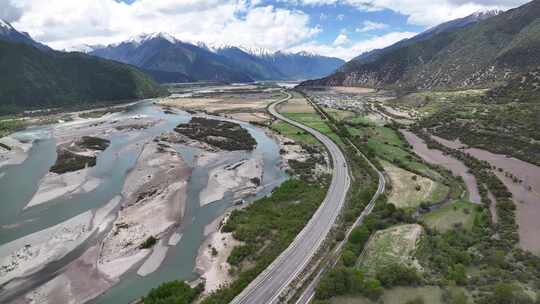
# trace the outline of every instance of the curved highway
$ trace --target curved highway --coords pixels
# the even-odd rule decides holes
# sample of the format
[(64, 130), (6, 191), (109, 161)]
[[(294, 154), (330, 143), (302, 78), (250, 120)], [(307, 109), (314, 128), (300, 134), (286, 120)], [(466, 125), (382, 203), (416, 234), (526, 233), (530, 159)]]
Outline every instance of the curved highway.
[(239, 294), (231, 303), (236, 304), (265, 304), (278, 303), (280, 295), (297, 275), (303, 271), (330, 231), (338, 216), (344, 204), (350, 184), (349, 170), (345, 157), (337, 145), (327, 137), (318, 131), (283, 116), (276, 111), (276, 106), (283, 102), (287, 101), (293, 96), (286, 91), (287, 97), (270, 105), (268, 109), (272, 115), (311, 134), (324, 144), (331, 156), (333, 165), (333, 177), (325, 198), (309, 222), (295, 239), (283, 253)]

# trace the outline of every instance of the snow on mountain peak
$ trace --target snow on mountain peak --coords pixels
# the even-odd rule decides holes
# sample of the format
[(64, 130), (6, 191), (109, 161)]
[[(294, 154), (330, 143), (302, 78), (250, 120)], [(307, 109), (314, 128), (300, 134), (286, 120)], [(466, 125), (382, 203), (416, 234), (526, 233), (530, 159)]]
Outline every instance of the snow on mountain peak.
[(268, 49), (258, 47), (260, 48), (241, 48), (241, 49), (250, 54), (254, 56), (260, 57), (271, 56), (276, 53)]
[(62, 51), (69, 52), (74, 52), (89, 53), (96, 50), (100, 49), (105, 48), (105, 45), (97, 45), (79, 44), (81, 45), (77, 45), (66, 48)]
[(10, 24), (2, 19), (0, 19), (0, 28), (9, 29), (7, 30), (12, 30), (13, 28)]
[(139, 45), (145, 42), (153, 39), (158, 38), (164, 39), (173, 44), (177, 42), (178, 42), (178, 40), (170, 34), (162, 32), (155, 32), (157, 33), (145, 34), (141, 34), (137, 36), (131, 38), (127, 41), (125, 42), (129, 43), (133, 43)]
[(498, 15), (504, 11), (496, 9), (493, 9), (489, 10), (481, 10), (474, 13), (471, 15), (477, 18), (485, 19), (491, 17)]

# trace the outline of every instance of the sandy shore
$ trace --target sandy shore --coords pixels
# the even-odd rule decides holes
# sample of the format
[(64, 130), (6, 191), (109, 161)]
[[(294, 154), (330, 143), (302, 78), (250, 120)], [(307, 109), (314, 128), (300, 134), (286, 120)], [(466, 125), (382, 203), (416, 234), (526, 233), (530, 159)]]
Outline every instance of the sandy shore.
[(137, 274), (141, 276), (145, 276), (152, 273), (156, 271), (164, 260), (166, 256), (169, 247), (165, 245), (164, 241), (160, 240), (152, 249), (152, 253), (140, 268), (138, 269)]
[(96, 211), (88, 211), (72, 218), (59, 224), (24, 237), (3, 245), (0, 248), (0, 286), (15, 278), (29, 275), (40, 270), (48, 264), (52, 262), (60, 259), (76, 248), (89, 238), (92, 233), (105, 225), (113, 219), (109, 216), (119, 202), (119, 196), (101, 208)]
[(74, 304), (83, 303), (98, 296), (112, 286), (115, 282), (108, 279), (98, 271), (95, 262), (99, 252), (99, 246), (93, 246), (86, 251), (82, 256), (68, 265), (62, 273), (38, 288), (28, 293), (23, 297), (18, 299), (15, 303), (20, 304), (50, 304), (65, 303)]
[(23, 163), (27, 159), (29, 150), (30, 150), (33, 144), (32, 142), (22, 142), (16, 139), (11, 136), (7, 136), (0, 139), (0, 143), (4, 144), (10, 147), (11, 149), (10, 151), (0, 147), (0, 169), (4, 166), (13, 165), (18, 165)]
[[(241, 199), (251, 194), (256, 194), (262, 180), (263, 172), (263, 161), (261, 157), (244, 160), (237, 163), (228, 165), (222, 165), (212, 169), (209, 173), (209, 179), (206, 188), (201, 191), (200, 196), (200, 204), (203, 206), (219, 200), (223, 198), (226, 192), (235, 192), (235, 198)], [(259, 182), (254, 182), (257, 178)]]
[(173, 228), (178, 225), (183, 215), (187, 186), (187, 181), (191, 172), (179, 155), (171, 149), (158, 153), (158, 145), (154, 142), (148, 142), (144, 147), (135, 167), (127, 176), (122, 193), (125, 199), (122, 204), (122, 209), (111, 230), (105, 238), (101, 249), (98, 264), (98, 268), (110, 278), (117, 278), (138, 262), (142, 261), (152, 250), (148, 249), (141, 249), (142, 244), (151, 237), (158, 238), (162, 237)]
[(90, 192), (94, 190), (101, 184), (101, 179), (89, 176), (90, 167), (82, 170), (60, 174), (50, 172), (41, 180), (37, 191), (24, 209), (45, 203), (63, 196), (71, 194)]
[(179, 243), (182, 238), (182, 234), (176, 233), (175, 231), (170, 237), (168, 243), (169, 246), (175, 246)]
[(227, 216), (221, 216), (212, 223), (205, 227), (205, 234), (206, 238), (200, 248), (196, 261), (196, 271), (200, 274), (203, 281), (205, 281), (205, 295), (217, 290), (220, 286), (224, 286), (231, 283), (234, 277), (229, 274), (229, 269), (232, 267), (227, 263), (227, 259), (234, 247), (240, 245), (241, 243), (233, 238), (232, 233), (224, 233), (220, 231), (222, 219), (226, 220)]

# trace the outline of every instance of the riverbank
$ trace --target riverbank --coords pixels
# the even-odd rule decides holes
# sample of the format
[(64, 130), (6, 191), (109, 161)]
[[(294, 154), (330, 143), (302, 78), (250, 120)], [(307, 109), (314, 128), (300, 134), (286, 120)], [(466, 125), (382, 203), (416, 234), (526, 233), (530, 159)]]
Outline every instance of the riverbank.
[(230, 271), (232, 267), (227, 261), (234, 247), (241, 245), (243, 243), (233, 238), (232, 233), (225, 233), (220, 230), (228, 219), (230, 215), (230, 212), (218, 218), (205, 227), (205, 240), (200, 246), (196, 261), (196, 266), (195, 271), (200, 274), (201, 278), (205, 283), (204, 293), (207, 295), (214, 291), (218, 290), (220, 287), (224, 287), (232, 282), (234, 278)]

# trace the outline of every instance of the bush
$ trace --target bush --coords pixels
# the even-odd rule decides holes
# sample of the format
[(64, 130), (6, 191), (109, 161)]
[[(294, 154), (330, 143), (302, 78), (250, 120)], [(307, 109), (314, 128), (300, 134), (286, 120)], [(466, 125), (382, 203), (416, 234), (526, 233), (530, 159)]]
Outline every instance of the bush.
[(157, 243), (157, 239), (153, 236), (151, 236), (144, 241), (146, 242), (144, 242), (140, 245), (140, 249), (147, 249), (152, 247)]
[(357, 256), (355, 253), (349, 250), (345, 250), (343, 253), (341, 258), (345, 267), (351, 267), (355, 265), (356, 264)]
[(204, 286), (200, 283), (196, 288), (192, 288), (184, 282), (178, 281), (171, 281), (173, 282), (162, 283), (159, 287), (152, 289), (148, 295), (142, 299), (144, 304), (188, 304), (192, 303), (199, 294), (204, 290)]
[(418, 285), (421, 281), (421, 277), (415, 269), (407, 267), (402, 265), (394, 264), (382, 268), (376, 275), (377, 279), (381, 282), (384, 287), (390, 288), (396, 286), (414, 286)]

